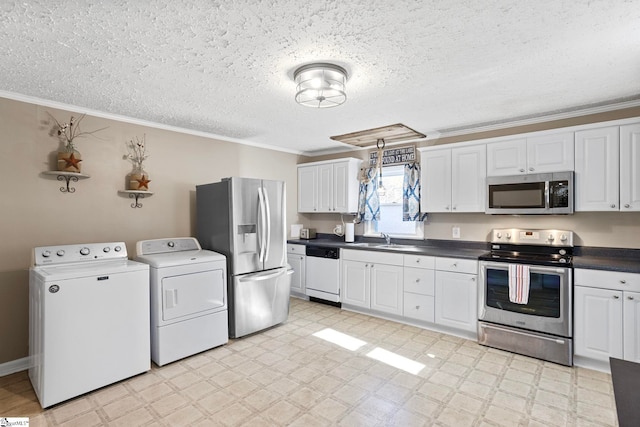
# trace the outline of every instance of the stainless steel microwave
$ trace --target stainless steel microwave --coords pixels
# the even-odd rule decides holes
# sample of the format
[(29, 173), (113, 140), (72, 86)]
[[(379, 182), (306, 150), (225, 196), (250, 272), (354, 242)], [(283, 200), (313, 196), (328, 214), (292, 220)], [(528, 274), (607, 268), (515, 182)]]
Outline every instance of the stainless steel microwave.
[(487, 177), (487, 201), (485, 214), (574, 214), (574, 172), (562, 172), (493, 177)]

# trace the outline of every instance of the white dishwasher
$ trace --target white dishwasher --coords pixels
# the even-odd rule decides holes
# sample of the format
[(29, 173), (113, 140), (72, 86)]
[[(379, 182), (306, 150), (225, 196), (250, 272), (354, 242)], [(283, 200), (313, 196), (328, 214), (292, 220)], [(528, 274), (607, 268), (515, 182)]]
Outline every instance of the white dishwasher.
[(311, 300), (316, 299), (336, 303), (340, 303), (340, 277), (339, 254), (339, 248), (311, 245), (307, 245), (306, 250), (306, 294)]

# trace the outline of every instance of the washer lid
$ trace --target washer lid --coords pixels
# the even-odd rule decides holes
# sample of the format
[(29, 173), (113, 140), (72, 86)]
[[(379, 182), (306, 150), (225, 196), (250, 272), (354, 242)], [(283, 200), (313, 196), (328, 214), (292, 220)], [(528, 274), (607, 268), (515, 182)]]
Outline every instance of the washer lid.
[(194, 250), (190, 251), (185, 251), (162, 253), (148, 255), (136, 256), (136, 261), (142, 262), (150, 265), (153, 267), (158, 268), (192, 264), (221, 261), (225, 261), (226, 257), (219, 253), (207, 250)]
[(31, 268), (32, 272), (39, 276), (46, 281), (71, 279), (78, 278), (103, 276), (111, 274), (126, 273), (128, 272), (149, 270), (149, 266), (143, 263), (127, 260), (114, 260), (112, 261), (102, 261), (75, 263), (54, 265), (37, 266)]

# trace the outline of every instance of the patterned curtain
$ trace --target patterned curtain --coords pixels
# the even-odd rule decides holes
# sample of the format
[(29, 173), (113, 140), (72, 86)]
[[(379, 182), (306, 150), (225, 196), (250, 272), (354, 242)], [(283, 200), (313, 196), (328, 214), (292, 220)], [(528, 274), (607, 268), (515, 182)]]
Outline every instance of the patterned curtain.
[(360, 182), (359, 191), (358, 218), (359, 221), (364, 221), (380, 220), (380, 212), (378, 191), (378, 179), (377, 181), (378, 169), (375, 167), (371, 168), (367, 168), (363, 170)]
[(421, 190), (420, 175), (420, 165), (417, 163), (413, 163), (409, 164), (405, 164), (404, 169), (403, 198), (403, 221), (422, 221), (426, 219), (427, 215), (420, 212), (420, 194)]

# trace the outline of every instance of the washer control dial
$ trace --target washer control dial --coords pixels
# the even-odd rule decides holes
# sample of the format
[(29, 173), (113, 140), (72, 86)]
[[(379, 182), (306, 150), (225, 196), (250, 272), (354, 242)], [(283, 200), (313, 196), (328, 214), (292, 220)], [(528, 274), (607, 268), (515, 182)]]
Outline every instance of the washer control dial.
[(90, 249), (88, 247), (84, 247), (80, 249), (80, 253), (81, 255), (85, 255), (85, 256), (90, 254)]
[(61, 257), (65, 255), (65, 251), (61, 249), (62, 250), (59, 250), (56, 252), (57, 256)]

